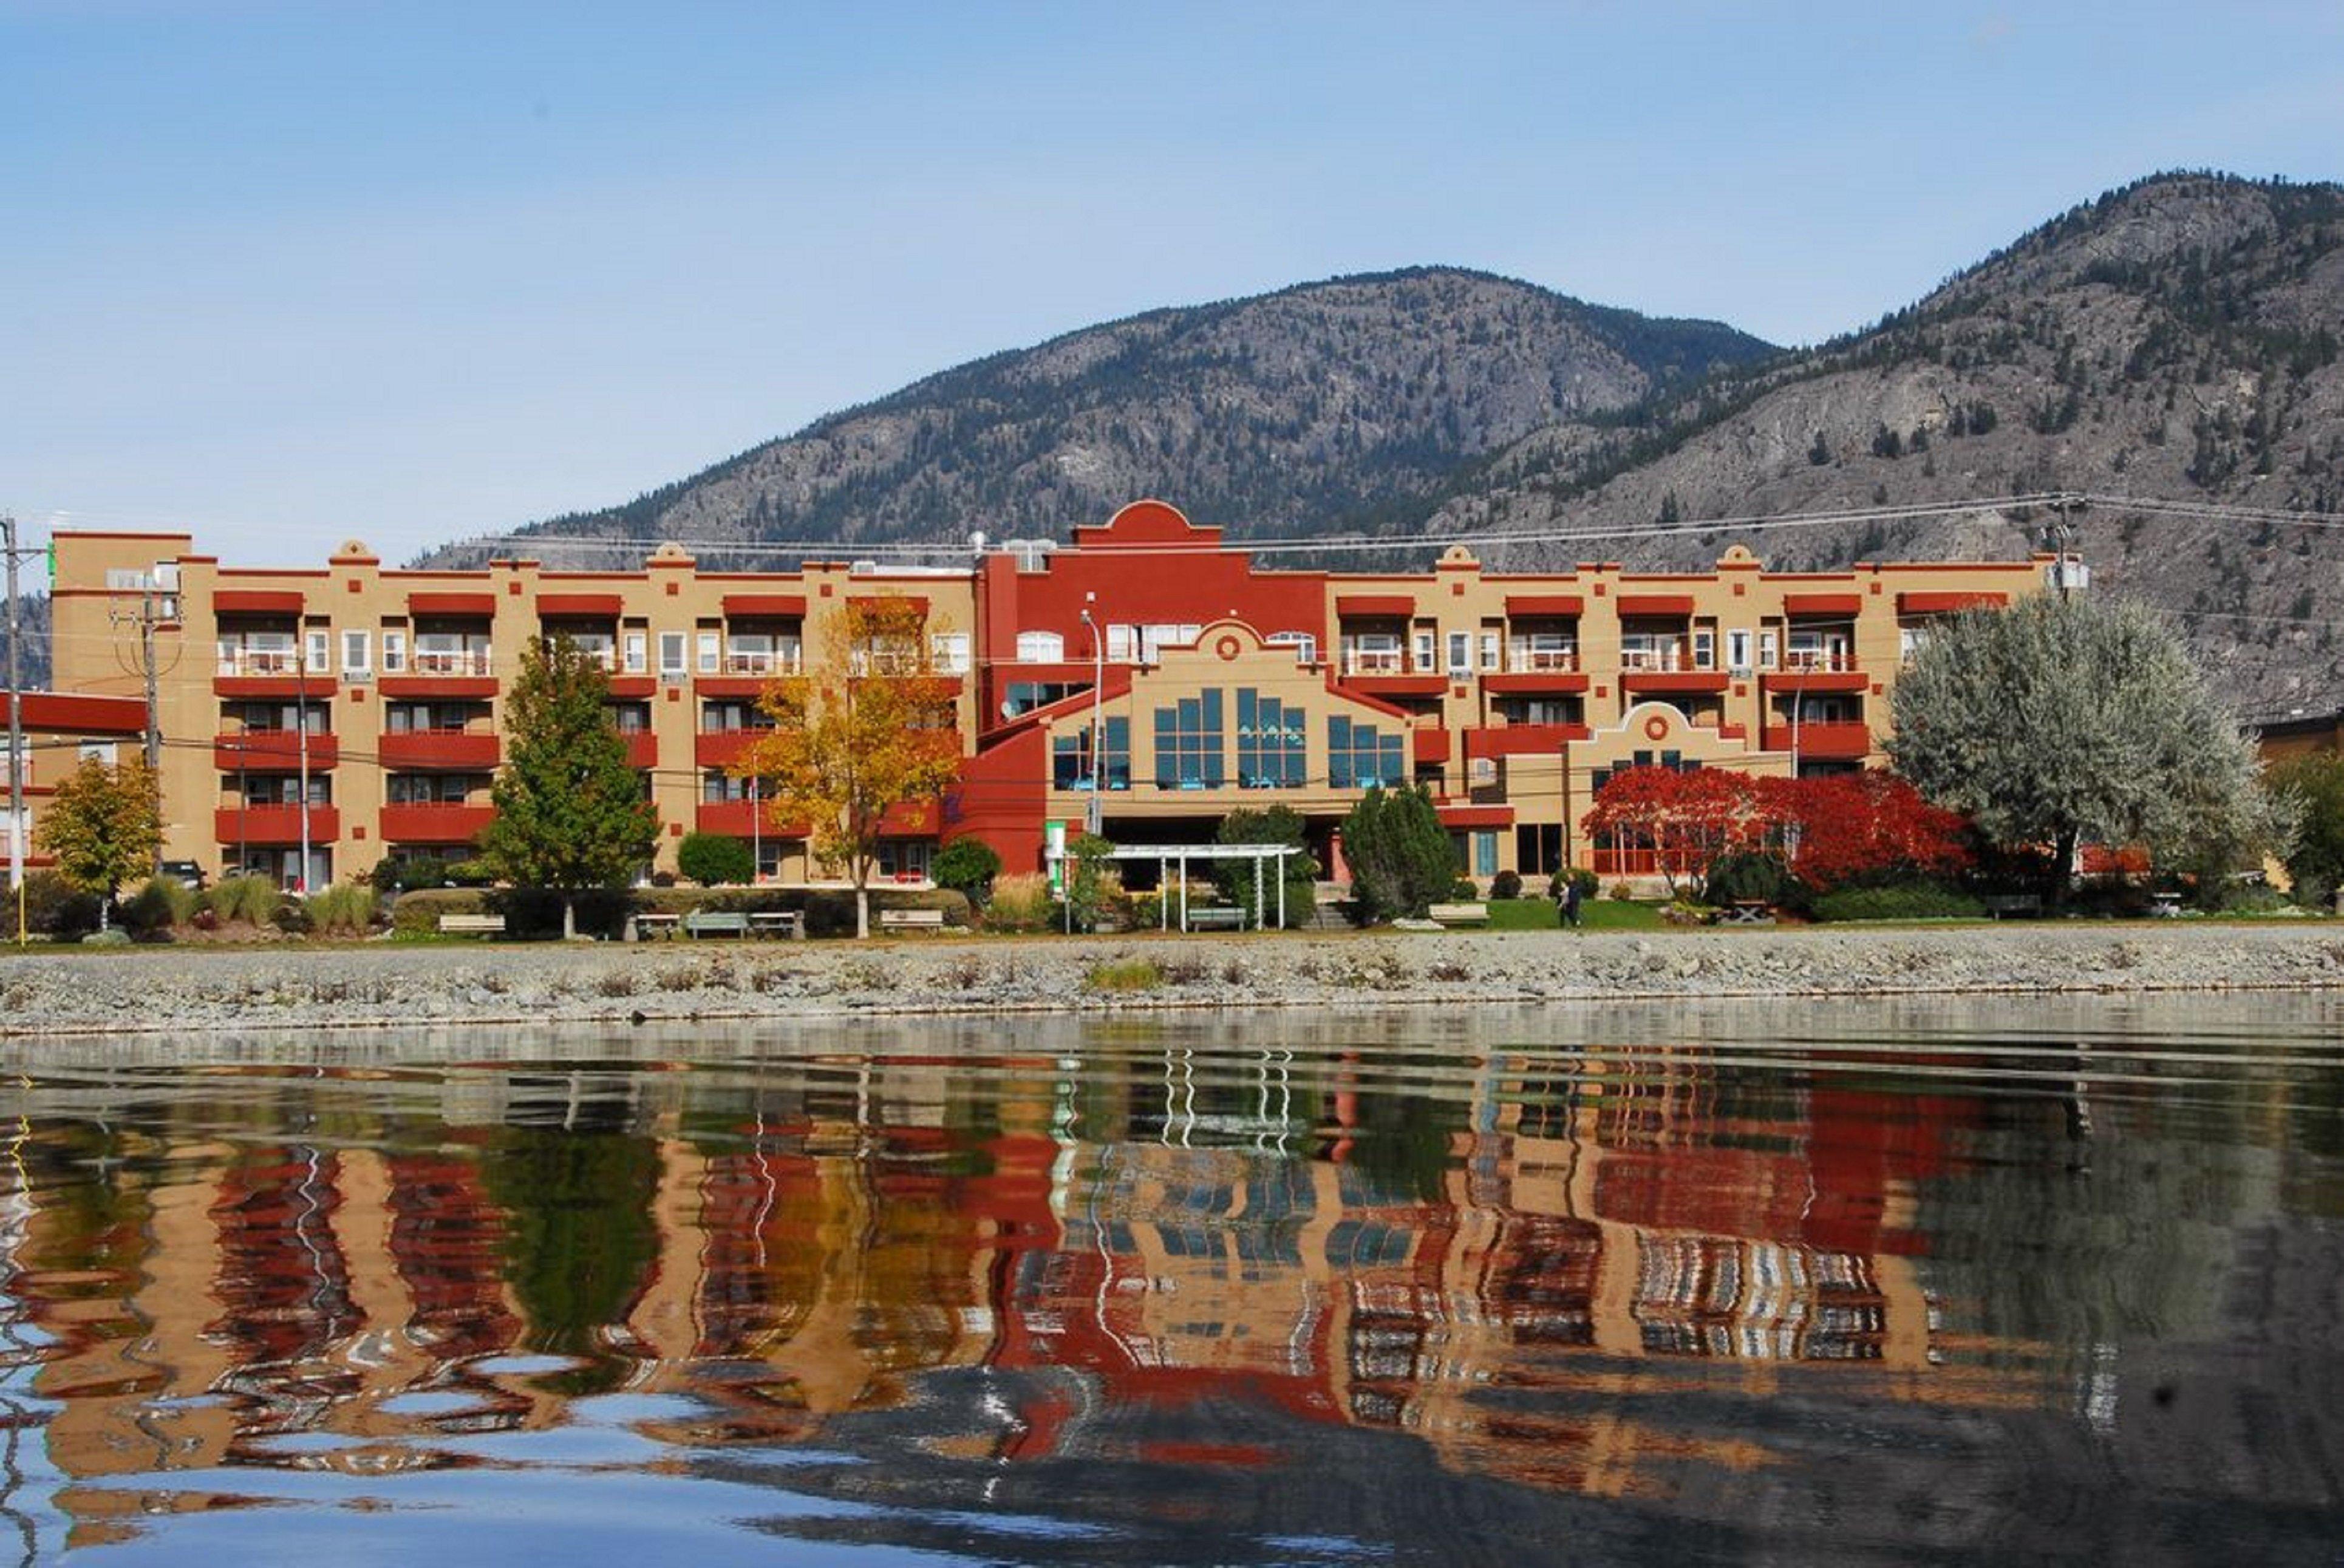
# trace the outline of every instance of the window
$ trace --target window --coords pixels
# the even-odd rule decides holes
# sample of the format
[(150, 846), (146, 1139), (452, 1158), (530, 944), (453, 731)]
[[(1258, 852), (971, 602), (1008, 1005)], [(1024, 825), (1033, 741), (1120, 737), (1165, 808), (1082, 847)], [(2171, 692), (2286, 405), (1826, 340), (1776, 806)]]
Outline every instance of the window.
[(702, 708), (701, 728), (702, 733), (718, 733), (773, 728), (772, 716), (755, 703), (745, 699), (704, 703)]
[(664, 632), (660, 634), (660, 673), (664, 677), (680, 679), (686, 672), (686, 635), (679, 632)]
[(702, 799), (708, 803), (732, 803), (763, 800), (767, 793), (761, 779), (736, 776), (723, 770), (712, 770), (703, 774)]
[(1277, 698), (1260, 696), (1254, 688), (1240, 688), (1237, 693), (1237, 763), (1239, 785), (1249, 788), (1300, 788), (1307, 783), (1305, 712)]
[(1476, 830), (1473, 835), (1473, 875), (1484, 877), (1496, 875), (1499, 868), (1498, 834), (1493, 830)]
[(382, 634), (382, 669), (387, 675), (403, 673), (406, 667), (406, 634), (403, 631), (385, 630)]
[(642, 673), (647, 670), (647, 633), (641, 631), (631, 631), (623, 633), (624, 670), (631, 673)]
[(1778, 664), (1778, 647), (1777, 633), (1772, 630), (1764, 630), (1760, 632), (1759, 646), (1760, 663), (1761, 668), (1774, 669)]
[(1378, 726), (1355, 722), (1345, 714), (1329, 715), (1328, 730), (1329, 783), (1334, 788), (1397, 787), (1406, 782), (1405, 737), (1397, 731), (1387, 734)]
[(710, 674), (717, 673), (721, 664), (721, 641), (719, 632), (702, 630), (697, 634), (697, 669), (700, 673)]
[(1480, 666), (1483, 672), (1498, 672), (1500, 668), (1500, 635), (1495, 629), (1484, 629), (1480, 635)]
[[(1085, 723), (1071, 732), (1053, 737), (1053, 787), (1063, 790), (1087, 790), (1093, 787), (1092, 725)], [(1105, 720), (1106, 753), (1096, 761), (1103, 771), (1103, 787), (1111, 791), (1130, 789), (1130, 728), (1127, 717), (1108, 717)]]
[(1222, 692), (1216, 687), (1155, 711), (1155, 738), (1157, 788), (1186, 790), (1219, 787), (1226, 782), (1224, 747), (1224, 706)]
[(117, 764), (117, 746), (114, 742), (86, 739), (79, 743), (76, 760), (81, 763), (96, 761), (107, 767), (112, 767)]
[(1065, 661), (1064, 638), (1059, 633), (1046, 632), (1020, 632), (1016, 640), (1016, 658), (1019, 663), (1056, 663)]
[(1187, 647), (1195, 644), (1201, 632), (1200, 623), (1158, 623), (1142, 627), (1143, 656), (1147, 662), (1156, 662), (1163, 649), (1170, 647)]
[(1459, 632), (1448, 634), (1448, 672), (1452, 677), (1469, 674), (1471, 669), (1471, 639), (1470, 633)]
[(1715, 664), (1715, 634), (1713, 631), (1702, 630), (1694, 632), (1692, 638), (1693, 668), (1702, 670), (1713, 669)]
[(329, 634), (325, 629), (314, 629), (306, 633), (304, 673), (326, 673), (331, 671)]
[(1432, 673), (1435, 669), (1436, 642), (1435, 633), (1429, 630), (1420, 630), (1414, 633), (1414, 667), (1420, 673)]
[(347, 674), (362, 674), (370, 672), (370, 636), (365, 630), (345, 630), (342, 634), (342, 670)]
[(971, 665), (969, 633), (963, 632), (942, 632), (931, 634), (931, 660), (934, 672), (940, 674), (962, 674), (967, 673)]
[(1307, 665), (1316, 663), (1316, 637), (1312, 633), (1298, 632), (1276, 632), (1268, 634), (1265, 639), (1266, 645), (1279, 647), (1290, 647), (1294, 649), (1298, 664)]
[(1106, 632), (1106, 659), (1125, 663), (1131, 662), (1137, 643), (1136, 630), (1131, 624), (1109, 624)]
[(1728, 632), (1728, 663), (1734, 672), (1745, 672), (1751, 668), (1751, 632), (1746, 630), (1733, 630)]

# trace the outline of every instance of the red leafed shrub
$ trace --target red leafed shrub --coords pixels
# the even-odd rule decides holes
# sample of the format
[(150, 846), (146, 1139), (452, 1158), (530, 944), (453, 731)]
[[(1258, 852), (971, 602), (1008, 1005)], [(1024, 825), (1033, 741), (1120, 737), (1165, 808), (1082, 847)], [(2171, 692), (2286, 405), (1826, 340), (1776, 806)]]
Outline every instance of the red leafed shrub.
[(1973, 860), (1964, 817), (1925, 803), (1910, 783), (1891, 774), (1873, 772), (1791, 779), (1754, 778), (1726, 770), (1640, 767), (1615, 773), (1598, 794), (1582, 826), (1591, 842), (1610, 848), (1651, 852), (1654, 869), (1674, 888), (1682, 882), (1698, 888), (1709, 867), (1724, 855), (1754, 853), (1775, 855), (1806, 885), (1819, 891), (1883, 876), (1945, 875), (1965, 869)]
[(1927, 803), (1908, 781), (1886, 772), (1864, 773), (1768, 781), (1764, 790), (1793, 872), (1810, 886), (1821, 892), (1853, 882), (1893, 875), (1945, 875), (1966, 869), (1973, 860), (1964, 817)]

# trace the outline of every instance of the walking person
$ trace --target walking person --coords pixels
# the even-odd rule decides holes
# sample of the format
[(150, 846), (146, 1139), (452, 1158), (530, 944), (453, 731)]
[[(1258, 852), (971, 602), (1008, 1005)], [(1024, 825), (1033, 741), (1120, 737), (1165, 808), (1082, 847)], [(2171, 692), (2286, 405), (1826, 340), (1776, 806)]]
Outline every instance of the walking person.
[(1575, 878), (1566, 875), (1561, 900), (1561, 915), (1563, 926), (1576, 929), (1581, 926), (1581, 892), (1580, 884)]

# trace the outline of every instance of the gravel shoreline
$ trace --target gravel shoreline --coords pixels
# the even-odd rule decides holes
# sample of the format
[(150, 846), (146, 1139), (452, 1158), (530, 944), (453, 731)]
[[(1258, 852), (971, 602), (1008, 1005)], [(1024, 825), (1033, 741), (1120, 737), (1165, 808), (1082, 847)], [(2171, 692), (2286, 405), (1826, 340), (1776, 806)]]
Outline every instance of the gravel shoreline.
[[(1623, 999), (2344, 989), (2344, 925), (2012, 925), (1981, 927), (1581, 934), (1558, 932), (1098, 937), (1078, 940), (924, 938), (882, 942), (187, 947), (104, 952), (38, 951), (0, 958), (0, 1036), (111, 1035), (443, 1025), (1051, 1012), (1110, 1013), (1186, 1008), (1349, 1008)], [(1153, 981), (1126, 991), (1097, 988), (1095, 971), (1152, 964)]]

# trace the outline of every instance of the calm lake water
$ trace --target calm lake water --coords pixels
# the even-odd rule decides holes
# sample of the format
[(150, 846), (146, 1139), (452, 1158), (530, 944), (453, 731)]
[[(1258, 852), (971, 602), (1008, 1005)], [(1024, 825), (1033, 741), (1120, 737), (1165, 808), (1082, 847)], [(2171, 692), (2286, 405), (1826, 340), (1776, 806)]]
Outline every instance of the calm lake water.
[(0, 1052), (0, 1559), (245, 1563), (1259, 1563), (1640, 1562), (2336, 1562), (2344, 1533), (2344, 1001), (2278, 998), (1554, 1008), (1325, 1017), (1280, 1016), (152, 1041)]

